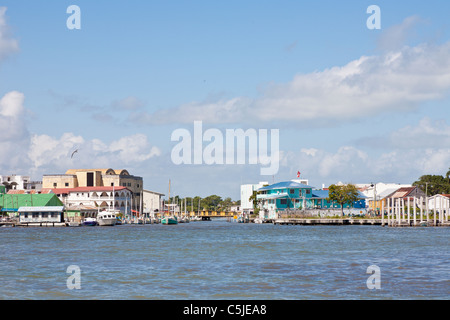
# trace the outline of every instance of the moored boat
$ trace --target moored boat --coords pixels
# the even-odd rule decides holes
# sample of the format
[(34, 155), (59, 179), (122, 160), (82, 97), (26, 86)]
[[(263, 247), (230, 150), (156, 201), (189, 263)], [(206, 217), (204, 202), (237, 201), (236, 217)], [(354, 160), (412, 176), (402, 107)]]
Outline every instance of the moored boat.
[(174, 217), (172, 216), (168, 216), (170, 217), (163, 217), (161, 220), (161, 224), (167, 224), (165, 225), (174, 224), (178, 224), (178, 220)]
[(86, 217), (82, 223), (82, 226), (95, 226), (99, 223), (97, 223), (97, 219), (92, 217), (87, 217), (87, 219)]
[(107, 211), (101, 211), (103, 212), (99, 212), (97, 216), (97, 221), (100, 226), (112, 226), (116, 225), (117, 221), (115, 213)]

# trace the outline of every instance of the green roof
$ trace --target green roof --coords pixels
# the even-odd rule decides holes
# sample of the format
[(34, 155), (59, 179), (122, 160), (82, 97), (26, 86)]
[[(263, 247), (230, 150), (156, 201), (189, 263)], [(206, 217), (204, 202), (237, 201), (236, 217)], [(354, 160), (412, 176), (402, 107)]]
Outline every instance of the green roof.
[(63, 206), (63, 204), (56, 194), (0, 194), (0, 207), (6, 209), (17, 209), (21, 207), (31, 206), (35, 207), (40, 206), (40, 207), (45, 206)]

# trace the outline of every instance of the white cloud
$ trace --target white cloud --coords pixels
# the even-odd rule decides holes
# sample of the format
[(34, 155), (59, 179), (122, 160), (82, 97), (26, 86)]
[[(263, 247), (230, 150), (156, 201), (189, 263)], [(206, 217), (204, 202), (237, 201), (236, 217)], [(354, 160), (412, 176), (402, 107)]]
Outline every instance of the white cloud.
[(407, 126), (392, 133), (389, 138), (389, 143), (390, 147), (402, 149), (407, 149), (412, 148), (416, 149), (445, 148), (443, 147), (450, 148), (450, 127), (445, 120), (432, 121), (430, 118), (426, 117), (421, 120), (417, 126)]
[(402, 183), (411, 183), (417, 180), (423, 174), (435, 174), (442, 175), (446, 173), (450, 165), (450, 125), (441, 120), (433, 121), (428, 118), (423, 118), (418, 124), (403, 127), (391, 133), (383, 142), (385, 149), (378, 148), (372, 149), (370, 145), (360, 145), (356, 146), (346, 145), (339, 147), (335, 150), (326, 150), (317, 148), (302, 149), (298, 152), (285, 152), (281, 161), (280, 173), (297, 167), (305, 178), (313, 177), (329, 183), (340, 181), (359, 183), (357, 182), (388, 181)]
[(8, 171), (25, 168), (27, 164), (26, 150), (28, 149), (29, 141), (29, 133), (26, 127), (24, 101), (25, 97), (22, 93), (15, 91), (11, 91), (0, 98), (0, 126), (1, 130), (0, 141), (0, 168), (3, 170), (10, 170)]
[(392, 26), (386, 29), (380, 36), (378, 40), (378, 48), (384, 51), (397, 50), (402, 47), (413, 34), (414, 28), (425, 21), (417, 15), (405, 18), (400, 24)]
[(364, 56), (341, 67), (336, 66), (322, 71), (296, 75), (291, 82), (283, 84), (273, 84), (266, 87), (259, 98), (236, 97), (232, 99), (205, 103), (191, 103), (175, 108), (158, 111), (141, 117), (142, 121), (155, 124), (172, 122), (191, 123), (195, 120), (201, 120), (207, 123), (250, 123), (254, 121), (273, 124), (278, 122), (283, 124), (294, 123), (314, 126), (330, 124), (373, 116), (385, 113), (415, 111), (421, 103), (446, 97), (450, 90), (450, 42), (440, 45), (423, 44), (413, 47), (404, 47), (399, 50), (375, 56)]
[(9, 28), (6, 22), (6, 15), (7, 7), (0, 7), (0, 61), (6, 58), (12, 54), (18, 52), (19, 48), (18, 41), (12, 38), (9, 31)]
[[(127, 136), (121, 138), (108, 144), (98, 139), (86, 140), (82, 136), (77, 136), (72, 133), (64, 133), (60, 138), (56, 138), (45, 135), (32, 135), (31, 144), (28, 155), (32, 164), (32, 172), (53, 173), (58, 173), (65, 172), (68, 168), (81, 167), (97, 167), (101, 168), (108, 167), (118, 167), (139, 165), (148, 160), (161, 154), (160, 150), (156, 147), (150, 145), (146, 136), (142, 134)], [(77, 149), (78, 153), (71, 154)]]

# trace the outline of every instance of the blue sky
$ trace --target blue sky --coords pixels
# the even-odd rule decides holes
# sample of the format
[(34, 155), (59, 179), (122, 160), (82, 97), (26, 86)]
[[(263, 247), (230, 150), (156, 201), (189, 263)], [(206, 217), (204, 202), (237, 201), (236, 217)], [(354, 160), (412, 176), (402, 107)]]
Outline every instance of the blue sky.
[[(298, 169), (316, 188), (340, 181), (353, 183), (382, 182), (412, 183), (423, 174), (444, 174), (450, 166), (450, 54), (448, 13), (450, 6), (447, 1), (285, 1), (30, 1), (15, 0), (0, 2), (0, 113), (3, 135), (0, 146), (4, 151), (0, 157), (1, 174), (28, 174), (39, 180), (43, 174), (64, 173), (68, 168), (87, 167), (127, 168), (132, 174), (143, 176), (145, 188), (166, 193), (171, 178), (173, 191), (183, 196), (217, 194), (239, 200), (239, 184), (263, 181), (275, 182), (295, 178)], [(280, 129), (280, 170), (275, 176), (261, 176), (258, 165), (173, 165), (170, 155), (175, 143), (169, 140), (173, 131), (181, 127), (192, 131), (194, 120), (203, 121), (204, 128)], [(374, 4), (381, 8), (381, 30), (370, 30), (366, 27), (367, 7)], [(81, 30), (68, 30), (66, 7), (77, 4), (81, 10)], [(73, 160), (67, 155), (77, 148), (81, 150)]]

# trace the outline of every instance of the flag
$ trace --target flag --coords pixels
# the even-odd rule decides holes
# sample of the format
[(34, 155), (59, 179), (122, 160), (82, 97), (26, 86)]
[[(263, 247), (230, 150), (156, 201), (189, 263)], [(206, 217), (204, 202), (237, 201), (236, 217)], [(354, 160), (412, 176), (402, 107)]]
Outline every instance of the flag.
[(301, 173), (300, 172), (299, 170), (297, 173), (297, 178), (299, 178)]

